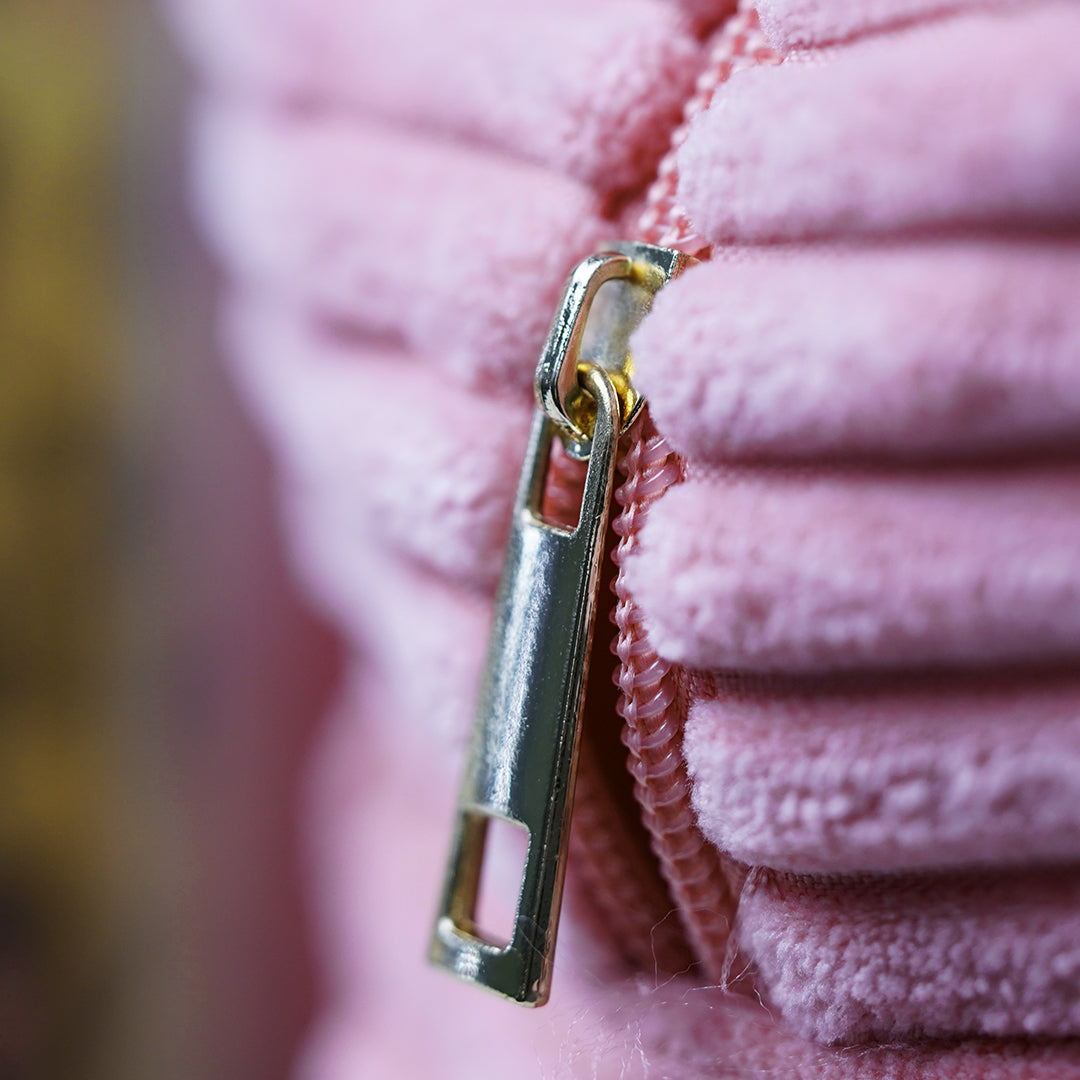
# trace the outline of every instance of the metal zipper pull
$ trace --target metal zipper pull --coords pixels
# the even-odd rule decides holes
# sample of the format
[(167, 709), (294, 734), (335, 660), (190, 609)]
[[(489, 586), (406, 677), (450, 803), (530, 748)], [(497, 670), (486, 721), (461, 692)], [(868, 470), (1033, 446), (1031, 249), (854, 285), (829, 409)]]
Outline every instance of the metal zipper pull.
[[(566, 861), (580, 725), (601, 563), (608, 522), (618, 439), (637, 417), (643, 400), (633, 390), (628, 340), (659, 288), (682, 269), (687, 259), (676, 251), (633, 242), (583, 260), (569, 279), (536, 373), (537, 411), (517, 492), (484, 673), (481, 684), (445, 884), (430, 951), (431, 961), (463, 978), (528, 1006), (547, 1001)], [(506, 945), (484, 939), (475, 922), (488, 822), (495, 817), (524, 828), (528, 844), (511, 940)], [(543, 520), (540, 511), (552, 442), (560, 434), (571, 457), (589, 461), (579, 519), (573, 530)]]

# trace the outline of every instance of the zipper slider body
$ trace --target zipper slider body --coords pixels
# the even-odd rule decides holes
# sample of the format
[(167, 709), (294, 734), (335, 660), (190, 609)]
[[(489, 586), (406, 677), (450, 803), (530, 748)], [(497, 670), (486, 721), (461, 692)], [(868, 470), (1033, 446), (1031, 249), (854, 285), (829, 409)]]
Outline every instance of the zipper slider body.
[[(570, 277), (538, 367), (536, 389), (539, 403), (518, 488), (462, 789), (443, 894), (430, 951), (432, 963), (526, 1006), (547, 1001), (565, 868), (587, 666), (620, 437), (638, 415), (642, 402), (633, 389), (628, 339), (659, 288), (688, 261), (681, 253), (644, 244), (620, 244), (579, 264)], [(527, 832), (528, 844), (510, 942), (504, 944), (484, 939), (475, 922), (487, 826), (493, 818), (511, 822)], [(553, 439), (560, 435), (570, 456), (589, 461), (578, 523), (573, 529), (544, 521), (540, 512)]]

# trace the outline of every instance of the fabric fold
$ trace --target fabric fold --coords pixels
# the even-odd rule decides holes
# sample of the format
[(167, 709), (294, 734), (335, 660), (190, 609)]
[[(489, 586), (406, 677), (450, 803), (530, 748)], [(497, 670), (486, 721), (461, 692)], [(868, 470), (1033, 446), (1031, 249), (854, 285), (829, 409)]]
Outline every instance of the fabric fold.
[(1036, 3), (1040, 0), (756, 0), (762, 28), (775, 49), (785, 53), (800, 48), (815, 47), (840, 41), (862, 34), (901, 27), (916, 20), (941, 16), (972, 10), (996, 10)]
[(683, 740), (699, 827), (712, 842), (746, 864), (802, 873), (855, 873), (998, 866), (1003, 874), (1024, 873), (1020, 868), (1036, 862), (1080, 862), (1080, 678), (1063, 673), (981, 673), (933, 679), (904, 672), (887, 679), (804, 680), (719, 678), (715, 695), (692, 703)]
[(321, 499), (302, 488), (285, 486), (283, 490), (284, 523), (298, 577), (316, 603), (341, 629), (357, 657), (362, 657), (396, 686), (399, 708), (395, 717), (413, 731), (414, 737), (448, 752), (464, 753), (491, 620), (491, 599), (456, 585), (398, 556), (357, 530), (335, 500)]
[(606, 194), (647, 182), (666, 146), (699, 65), (699, 48), (672, 5), (644, 0), (595, 0), (586, 6), (562, 0), (519, 0), (510, 6), (500, 0), (394, 0), (388, 3), (340, 3), (323, 0), (173, 0), (174, 19), (198, 63), (229, 93), (254, 94), (323, 109), (343, 106), (367, 117), (447, 134), (498, 149), (566, 174)]
[(530, 420), (529, 407), (469, 392), (439, 381), (434, 364), (389, 347), (349, 339), (278, 305), (249, 297), (232, 301), (225, 331), (231, 361), (246, 390), (248, 401), (283, 454), (283, 464), (294, 485), (304, 485), (338, 507), (343, 521), (353, 520), (355, 530), (373, 533), (385, 545), (455, 582), (485, 592), (494, 591)]
[(1080, 69), (1075, 60), (1075, 43), (1080, 37), (1080, 10), (1065, 4), (1007, 14), (974, 14), (847, 46), (814, 63), (792, 62), (737, 72), (716, 94), (709, 109), (698, 115), (678, 156), (680, 198), (698, 232), (715, 243), (973, 229), (1042, 230), (1080, 227)]
[(651, 510), (636, 551), (626, 562), (627, 579), (646, 617), (653, 645), (665, 658), (700, 669), (804, 672), (1036, 662), (1074, 661), (1080, 652), (1080, 471), (1071, 466), (960, 473), (880, 474), (723, 470), (714, 480), (693, 479), (666, 494)]
[(858, 882), (756, 875), (750, 879), (741, 899), (736, 935), (760, 969), (771, 1001), (799, 1034), (832, 1044), (965, 1035), (1073, 1037), (1080, 1033), (1080, 872), (1062, 869), (1016, 874), (866, 879)]
[(662, 291), (633, 342), (636, 377), (649, 401), (653, 418), (679, 452), (696, 462), (872, 457), (900, 460), (960, 458), (1072, 448), (1080, 431), (1080, 246), (1069, 243), (971, 243), (858, 249), (789, 248), (774, 252), (732, 251), (692, 269)]
[(535, 167), (338, 118), (297, 117), (256, 107), (205, 107), (195, 126), (196, 199), (206, 233), (238, 280), (288, 303), (372, 333), (400, 333), (412, 348), (442, 359), (459, 384), (493, 395), (510, 393), (528, 401), (539, 351), (568, 269), (600, 244), (609, 227), (596, 213), (594, 196), (585, 187)]

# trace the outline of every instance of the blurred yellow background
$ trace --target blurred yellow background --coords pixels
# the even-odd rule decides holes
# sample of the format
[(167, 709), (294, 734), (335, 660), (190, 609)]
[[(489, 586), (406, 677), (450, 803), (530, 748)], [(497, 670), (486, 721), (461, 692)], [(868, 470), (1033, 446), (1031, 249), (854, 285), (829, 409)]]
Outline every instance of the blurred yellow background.
[(117, 429), (119, 275), (114, 237), (118, 75), (103, 9), (39, 3), (0, 7), (0, 506), (0, 911), (5, 1010), (0, 1015), (0, 1076), (39, 1070), (74, 1075), (99, 1048), (101, 981), (107, 978), (110, 913), (126, 869), (115, 832), (109, 719), (115, 704), (116, 587), (118, 568), (113, 564), (107, 492)]
[(291, 593), (276, 542), (268, 466), (227, 387), (211, 344), (211, 276), (181, 208), (183, 75), (152, 6), (9, 0), (0, 15), (0, 1078), (272, 1078), (287, 1075), (316, 992), (303, 908), (297, 806), (304, 747), (334, 674), (334, 644)]

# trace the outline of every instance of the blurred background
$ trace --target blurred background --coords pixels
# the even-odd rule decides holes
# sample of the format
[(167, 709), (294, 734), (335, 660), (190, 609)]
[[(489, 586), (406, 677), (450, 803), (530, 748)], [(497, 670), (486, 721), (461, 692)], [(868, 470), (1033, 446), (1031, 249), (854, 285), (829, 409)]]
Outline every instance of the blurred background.
[(158, 13), (150, 3), (7, 0), (0, 8), (0, 1078), (284, 1078), (319, 993), (303, 899), (303, 843), (299, 816), (306, 745), (330, 695), (339, 661), (335, 642), (293, 592), (276, 535), (272, 488), (264, 452), (234, 400), (212, 341), (215, 281), (184, 211), (183, 119), (188, 88)]

